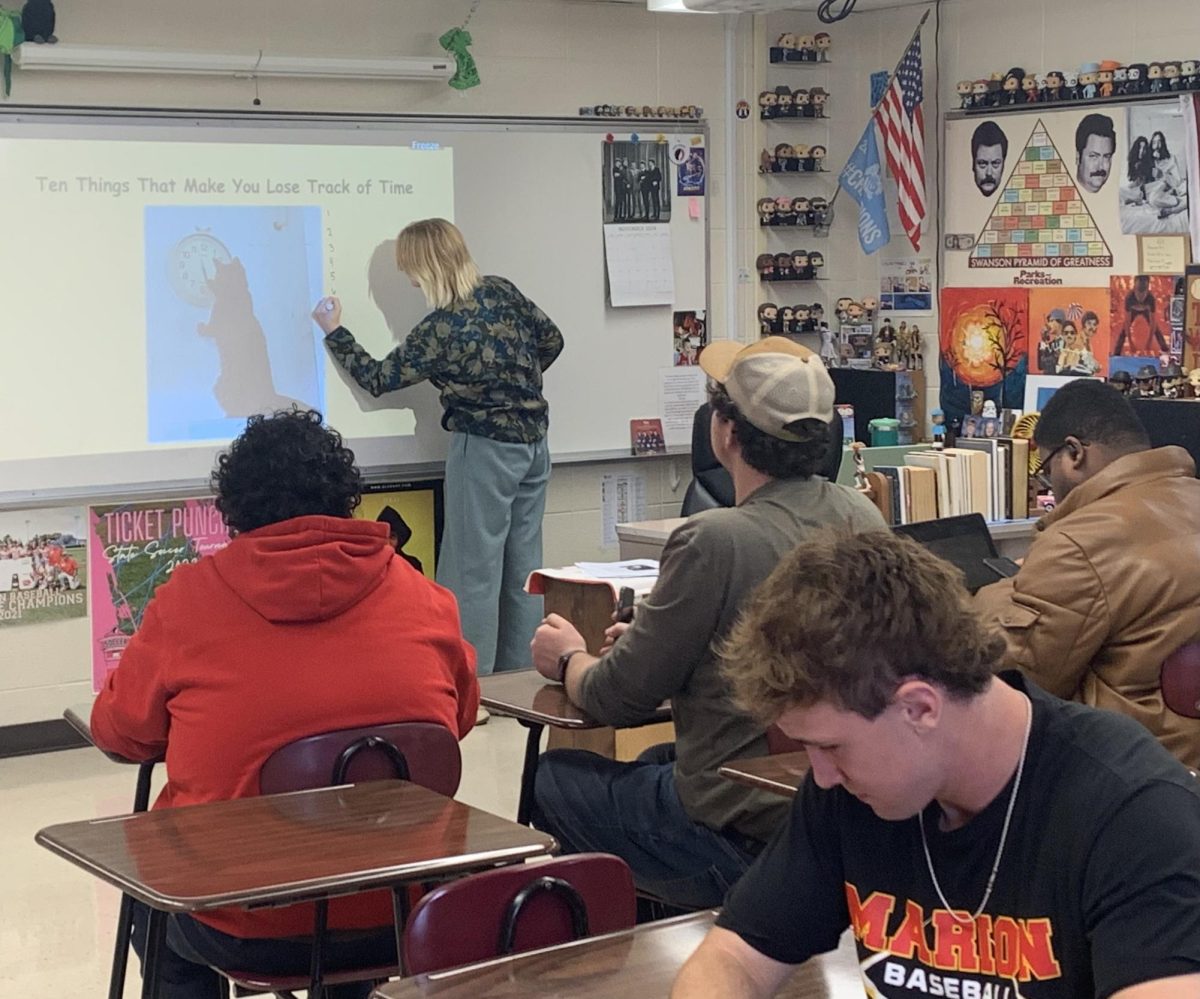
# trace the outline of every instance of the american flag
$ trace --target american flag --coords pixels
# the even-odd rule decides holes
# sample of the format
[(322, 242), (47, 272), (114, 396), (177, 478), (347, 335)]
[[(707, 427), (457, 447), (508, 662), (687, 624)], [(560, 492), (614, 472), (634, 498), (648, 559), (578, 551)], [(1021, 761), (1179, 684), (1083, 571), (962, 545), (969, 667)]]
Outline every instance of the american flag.
[(887, 163), (898, 184), (898, 213), (903, 228), (915, 251), (920, 249), (921, 224), (926, 212), (924, 153), (923, 90), (923, 72), (919, 31), (904, 55), (883, 99), (876, 108), (875, 117), (883, 136)]

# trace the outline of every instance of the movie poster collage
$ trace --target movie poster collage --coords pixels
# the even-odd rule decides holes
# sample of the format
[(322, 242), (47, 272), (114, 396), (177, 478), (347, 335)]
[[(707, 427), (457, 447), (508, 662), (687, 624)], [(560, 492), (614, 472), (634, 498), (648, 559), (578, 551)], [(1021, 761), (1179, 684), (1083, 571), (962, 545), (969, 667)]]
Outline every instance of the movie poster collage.
[(942, 379), (942, 407), (950, 418), (978, 415), (971, 392), (980, 391), (1000, 408), (1038, 412), (1060, 386), (1077, 377), (1103, 377), (1123, 392), (1136, 397), (1188, 398), (1200, 394), (1200, 370), (1189, 376), (1188, 367), (1200, 364), (1199, 345), (1185, 335), (1185, 278), (1158, 274), (1111, 276), (1108, 288), (947, 288), (941, 298), (940, 366)]
[(939, 345), (940, 403), (948, 423), (979, 415), (980, 400), (997, 408), (1038, 412), (1061, 384), (1078, 377), (1105, 378), (1124, 392), (1141, 397), (1185, 398), (1200, 392), (1200, 373), (1190, 382), (1187, 370), (1200, 364), (1185, 328), (1189, 220), (1186, 159), (1188, 119), (1177, 99), (1124, 106), (1044, 108), (985, 118), (967, 117), (947, 122), (947, 182)]

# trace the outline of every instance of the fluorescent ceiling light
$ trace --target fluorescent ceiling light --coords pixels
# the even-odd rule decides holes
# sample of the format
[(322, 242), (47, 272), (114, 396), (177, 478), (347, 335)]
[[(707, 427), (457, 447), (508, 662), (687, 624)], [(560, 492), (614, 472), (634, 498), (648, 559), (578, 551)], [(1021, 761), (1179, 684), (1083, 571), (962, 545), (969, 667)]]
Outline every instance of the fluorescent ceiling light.
[(692, 12), (683, 0), (647, 0), (647, 7), (650, 12)]
[(42, 70), (114, 73), (146, 73), (254, 77), (300, 77), (366, 79), (448, 80), (454, 73), (453, 61), (446, 57), (343, 58), (194, 52), (79, 45), (61, 43), (54, 45), (24, 44), (13, 53), (15, 64), (24, 70)]

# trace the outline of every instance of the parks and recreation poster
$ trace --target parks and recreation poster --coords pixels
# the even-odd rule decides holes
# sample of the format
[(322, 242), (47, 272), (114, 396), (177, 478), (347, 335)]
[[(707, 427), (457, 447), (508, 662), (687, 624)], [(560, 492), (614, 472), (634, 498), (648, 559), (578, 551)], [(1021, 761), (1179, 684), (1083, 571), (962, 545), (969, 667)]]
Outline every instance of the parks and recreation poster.
[(224, 547), (229, 542), (229, 532), (212, 498), (204, 498), (94, 506), (89, 511), (88, 587), (91, 591), (92, 671), (94, 692), (100, 690), (108, 673), (118, 667), (121, 654), (140, 625), (151, 596), (178, 565), (193, 562)]
[(87, 616), (86, 579), (87, 552), (83, 508), (46, 508), (0, 513), (0, 627), (40, 624)]

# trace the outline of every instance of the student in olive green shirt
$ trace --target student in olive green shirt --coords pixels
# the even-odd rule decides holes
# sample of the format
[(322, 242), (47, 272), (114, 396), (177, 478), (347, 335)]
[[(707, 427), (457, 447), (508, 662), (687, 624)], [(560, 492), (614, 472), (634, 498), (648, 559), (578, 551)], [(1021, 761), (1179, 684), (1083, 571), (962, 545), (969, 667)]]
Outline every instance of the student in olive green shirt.
[(716, 906), (785, 817), (788, 803), (783, 798), (720, 778), (716, 769), (730, 759), (767, 755), (764, 726), (733, 706), (718, 670), (719, 646), (751, 592), (797, 544), (826, 527), (855, 532), (885, 528), (878, 510), (859, 493), (813, 475), (826, 456), (835, 387), (818, 356), (782, 337), (769, 337), (748, 348), (732, 341), (711, 345), (701, 354), (700, 364), (718, 383), (711, 392), (713, 451), (733, 477), (738, 506), (697, 513), (673, 533), (664, 549), (658, 583), (639, 607), (634, 624), (609, 629), (614, 643), (599, 660), (587, 654), (578, 631), (562, 617), (550, 615), (531, 644), (535, 666), (547, 677), (564, 681), (570, 699), (603, 724), (619, 726), (642, 722), (663, 699), (671, 699), (676, 731), (675, 746), (654, 747), (634, 763), (619, 763), (582, 750), (558, 750), (543, 755), (537, 773), (534, 824), (555, 836), (565, 852), (614, 852), (631, 864), (638, 887), (678, 906)]

